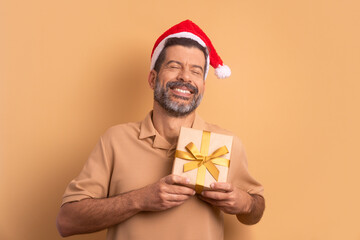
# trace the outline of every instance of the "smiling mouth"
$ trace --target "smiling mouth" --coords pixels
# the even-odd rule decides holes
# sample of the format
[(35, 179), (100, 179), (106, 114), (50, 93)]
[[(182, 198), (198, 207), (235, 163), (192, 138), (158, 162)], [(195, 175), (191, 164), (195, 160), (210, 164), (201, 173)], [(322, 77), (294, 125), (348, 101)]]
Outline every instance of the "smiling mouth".
[(175, 91), (186, 94), (192, 94), (192, 92), (188, 90), (185, 89), (175, 88), (176, 89), (172, 89)]
[(185, 100), (186, 101), (190, 100), (191, 96), (192, 96), (192, 92), (191, 91), (187, 89), (175, 88), (171, 88), (172, 94), (173, 97), (177, 99)]
[(170, 89), (173, 94), (172, 95), (176, 98), (182, 99), (185, 100), (189, 100), (190, 97), (195, 94), (195, 96), (198, 92), (198, 91), (197, 87), (194, 86), (189, 83), (179, 82), (181, 81), (176, 81), (174, 82), (168, 82), (166, 86), (169, 90)]

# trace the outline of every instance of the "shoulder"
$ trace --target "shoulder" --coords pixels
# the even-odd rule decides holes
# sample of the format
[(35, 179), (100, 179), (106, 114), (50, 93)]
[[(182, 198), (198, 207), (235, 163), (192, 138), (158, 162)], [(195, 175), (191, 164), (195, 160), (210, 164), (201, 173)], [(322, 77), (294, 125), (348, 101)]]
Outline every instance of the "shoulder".
[(121, 138), (125, 138), (134, 137), (138, 138), (140, 132), (140, 128), (141, 122), (127, 122), (129, 123), (124, 123), (112, 126), (113, 127), (108, 128), (105, 132), (101, 137), (103, 141), (107, 141)]

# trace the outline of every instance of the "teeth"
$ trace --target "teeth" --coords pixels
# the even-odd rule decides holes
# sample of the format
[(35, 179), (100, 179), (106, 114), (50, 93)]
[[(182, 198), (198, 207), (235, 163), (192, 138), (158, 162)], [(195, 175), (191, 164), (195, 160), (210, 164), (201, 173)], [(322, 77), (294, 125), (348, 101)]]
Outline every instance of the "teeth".
[(179, 91), (178, 92), (190, 94), (190, 91), (176, 88), (175, 91)]

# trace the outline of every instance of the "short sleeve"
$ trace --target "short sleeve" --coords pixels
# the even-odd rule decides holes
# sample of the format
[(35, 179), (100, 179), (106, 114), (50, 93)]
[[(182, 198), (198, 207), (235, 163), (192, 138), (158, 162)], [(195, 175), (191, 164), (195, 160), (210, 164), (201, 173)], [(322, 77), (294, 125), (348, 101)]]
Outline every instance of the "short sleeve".
[(264, 190), (262, 185), (253, 178), (250, 174), (248, 170), (248, 165), (246, 156), (244, 148), (239, 138), (234, 136), (233, 144), (231, 153), (229, 173), (228, 178), (228, 182), (231, 182), (234, 186), (239, 188), (251, 194), (255, 194), (262, 195)]
[(109, 161), (105, 147), (102, 138), (101, 138), (91, 153), (88, 159), (80, 173), (76, 178), (71, 181), (67, 187), (63, 196), (62, 205), (69, 202), (79, 201), (83, 199), (90, 198), (103, 198), (108, 196), (108, 188), (110, 180), (112, 164)]

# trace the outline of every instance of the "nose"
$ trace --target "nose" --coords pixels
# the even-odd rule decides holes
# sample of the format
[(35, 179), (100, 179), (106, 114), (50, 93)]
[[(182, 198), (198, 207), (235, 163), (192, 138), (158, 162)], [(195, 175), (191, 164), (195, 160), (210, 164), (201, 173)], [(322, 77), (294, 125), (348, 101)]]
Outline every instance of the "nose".
[(180, 72), (179, 70), (178, 79), (179, 80), (186, 82), (190, 82), (191, 78), (190, 80), (190, 71), (186, 68), (182, 68)]

